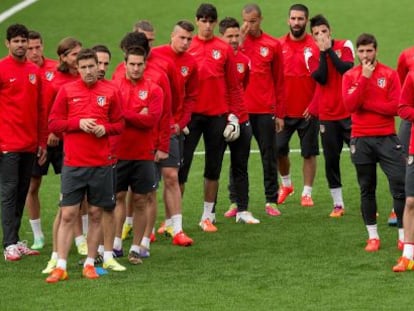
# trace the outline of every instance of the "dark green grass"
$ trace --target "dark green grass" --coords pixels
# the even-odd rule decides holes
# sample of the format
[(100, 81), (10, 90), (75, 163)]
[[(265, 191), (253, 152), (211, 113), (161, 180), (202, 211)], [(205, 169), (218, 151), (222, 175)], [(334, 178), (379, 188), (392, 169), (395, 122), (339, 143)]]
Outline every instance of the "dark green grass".
[[(51, 228), (56, 209), (60, 180), (52, 174), (46, 178), (41, 192), (42, 204), (42, 221), (47, 243), (41, 255), (13, 263), (0, 261), (0, 310), (283, 310), (385, 310), (408, 309), (412, 304), (413, 273), (395, 274), (390, 269), (400, 254), (396, 247), (397, 231), (386, 224), (391, 202), (388, 186), (382, 174), (379, 174), (378, 197), (379, 214), (378, 222), (383, 247), (377, 254), (368, 254), (363, 249), (367, 235), (359, 212), (359, 193), (354, 170), (346, 151), (342, 163), (346, 216), (340, 219), (332, 219), (328, 217), (332, 204), (324, 176), (323, 161), (319, 156), (317, 177), (313, 193), (316, 206), (310, 209), (300, 208), (299, 201), (303, 185), (301, 175), (302, 160), (296, 152), (292, 154), (292, 177), (297, 191), (281, 208), (283, 215), (278, 218), (269, 218), (265, 213), (260, 159), (258, 153), (252, 153), (250, 161), (250, 210), (263, 222), (256, 226), (239, 225), (222, 216), (229, 204), (226, 191), (228, 166), (228, 155), (226, 155), (217, 207), (218, 234), (205, 234), (196, 227), (202, 212), (202, 156), (196, 157), (184, 198), (184, 228), (196, 242), (191, 248), (173, 247), (169, 239), (161, 236), (151, 248), (151, 258), (146, 260), (142, 266), (130, 266), (125, 258), (119, 260), (129, 268), (125, 273), (111, 273), (96, 281), (83, 280), (80, 276), (81, 270), (77, 263), (79, 258), (73, 247), (69, 260), (70, 281), (52, 285), (46, 284), (40, 272), (46, 265), (51, 251)], [(113, 52), (112, 69), (122, 58), (117, 47), (121, 37), (140, 18), (150, 19), (157, 28), (157, 45), (167, 42), (172, 25), (180, 18), (193, 19), (195, 9), (199, 3), (191, 1), (135, 1), (117, 0), (61, 1), (41, 0), (0, 25), (0, 36), (3, 40), (5, 29), (11, 22), (21, 22), (42, 32), (45, 38), (47, 55), (54, 57), (57, 43), (62, 38), (69, 35), (77, 37), (87, 46), (97, 43), (107, 43)], [(413, 44), (412, 35), (411, 1), (405, 0), (396, 2), (381, 0), (364, 2), (351, 0), (346, 2), (340, 1), (303, 1), (311, 8), (311, 14), (324, 13), (330, 19), (335, 37), (354, 39), (363, 31), (375, 33), (379, 42), (380, 60), (394, 67), (399, 51)], [(262, 8), (264, 17), (263, 28), (278, 37), (287, 32), (286, 19), (288, 6), (293, 2), (283, 1), (258, 1)], [(220, 17), (231, 15), (239, 17), (242, 1), (216, 1)], [(26, 214), (21, 231), (21, 237), (33, 242)], [(0, 11), (18, 1), (0, 1)], [(163, 205), (160, 201), (158, 223), (163, 217)], [(123, 249), (128, 249), (131, 240), (127, 240)], [(3, 56), (7, 51), (2, 47), (0, 52)], [(297, 148), (296, 138), (292, 147)]]

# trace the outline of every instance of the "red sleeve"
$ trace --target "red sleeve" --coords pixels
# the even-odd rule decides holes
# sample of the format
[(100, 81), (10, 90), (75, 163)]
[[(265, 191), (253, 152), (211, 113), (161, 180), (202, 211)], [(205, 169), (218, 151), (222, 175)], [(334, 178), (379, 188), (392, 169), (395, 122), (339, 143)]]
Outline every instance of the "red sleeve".
[(409, 70), (406, 65), (405, 55), (404, 51), (403, 53), (401, 53), (398, 59), (397, 67), (397, 71), (399, 79), (400, 79), (400, 83), (403, 84), (406, 77), (409, 71)]
[(137, 128), (143, 129), (147, 129), (154, 128), (159, 122), (162, 111), (162, 106), (163, 96), (161, 88), (154, 88), (151, 92), (150, 96), (151, 96), (148, 102), (148, 114), (140, 114), (140, 113), (130, 109), (124, 111), (124, 117), (126, 121), (133, 126)]
[(171, 131), (171, 127), (172, 111), (171, 113), (172, 100), (171, 89), (167, 78), (162, 84), (163, 98), (162, 103), (162, 111), (161, 118), (159, 121), (158, 131), (158, 135), (155, 144), (155, 149), (168, 153), (169, 149)]
[(109, 122), (105, 124), (104, 123), (105, 130), (107, 135), (116, 135), (120, 134), (123, 130), (125, 125), (123, 117), (123, 113), (122, 113), (120, 96), (119, 91), (115, 91), (114, 93), (114, 97), (109, 110)]
[(398, 113), (401, 118), (407, 120), (411, 122), (414, 122), (414, 83), (413, 74), (409, 74), (406, 78), (402, 88), (400, 100), (398, 109)]
[(272, 63), (272, 68), (274, 85), (274, 89), (276, 100), (275, 111), (275, 115), (279, 118), (284, 118), (286, 115), (286, 105), (284, 81), (284, 66), (282, 50), (281, 44), (277, 40), (278, 46), (277, 44), (277, 49), (275, 52), (275, 56)]
[(68, 121), (68, 112), (66, 92), (63, 86), (59, 91), (56, 97), (49, 116), (49, 123), (48, 128), (50, 132), (57, 133), (70, 132), (77, 131), (81, 131), (79, 126), (80, 118), (74, 118)]
[(227, 51), (227, 61), (225, 65), (225, 69), (227, 89), (229, 97), (229, 113), (232, 113), (239, 117), (241, 116), (243, 101), (242, 92), (240, 84), (238, 80), (237, 73), (237, 65), (234, 54), (231, 47), (229, 45)]
[(38, 123), (38, 128), (39, 146), (43, 148), (47, 148), (48, 130), (48, 126), (47, 122), (48, 114), (48, 106), (47, 99), (43, 98), (43, 94), (45, 93), (46, 89), (46, 83), (43, 82), (42, 78), (43, 76), (38, 75), (38, 78), (40, 82), (39, 86), (38, 101), (38, 114), (39, 118)]
[(351, 74), (346, 74), (343, 76), (342, 89), (343, 101), (348, 110), (352, 113), (356, 112), (363, 104), (364, 95), (366, 87), (368, 84), (368, 79), (361, 75), (359, 77), (357, 81), (353, 83), (353, 78)]
[(177, 123), (182, 130), (190, 122), (192, 111), (197, 99), (198, 93), (198, 69), (196, 65), (192, 71), (190, 76), (187, 81), (185, 87), (185, 95), (183, 103), (183, 112), (182, 119)]

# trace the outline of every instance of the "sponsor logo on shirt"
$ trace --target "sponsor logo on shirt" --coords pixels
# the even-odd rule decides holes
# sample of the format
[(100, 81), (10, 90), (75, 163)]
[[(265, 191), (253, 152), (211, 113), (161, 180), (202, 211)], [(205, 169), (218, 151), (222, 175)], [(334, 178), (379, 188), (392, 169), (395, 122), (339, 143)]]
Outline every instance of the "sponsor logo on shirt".
[(49, 81), (53, 80), (54, 76), (54, 72), (50, 71), (46, 71), (45, 73), (45, 77), (47, 81)]
[(260, 54), (263, 58), (264, 57), (268, 56), (269, 52), (269, 51), (268, 47), (260, 47)]
[(29, 74), (29, 82), (33, 84), (37, 83), (36, 82), (36, 75), (34, 74)]
[(97, 104), (101, 107), (103, 107), (106, 103), (106, 97), (104, 96), (98, 96), (97, 99)]
[(237, 71), (240, 73), (244, 73), (245, 69), (244, 64), (242, 63), (237, 63)]
[(16, 80), (16, 78), (10, 78), (9, 81), (11, 83), (15, 82)]
[(73, 101), (75, 103), (79, 102), (81, 99), (79, 98), (73, 98), (72, 102)]
[(146, 90), (139, 90), (138, 95), (138, 97), (142, 100), (143, 100), (147, 99), (148, 95), (148, 91)]
[(385, 88), (386, 86), (386, 80), (383, 76), (382, 78), (378, 78), (377, 81), (377, 85), (381, 88)]
[(354, 85), (348, 89), (347, 94), (352, 94), (355, 90), (357, 88), (358, 84), (356, 84)]
[(219, 50), (212, 50), (212, 55), (213, 59), (218, 60), (221, 58), (221, 51)]
[(189, 72), (189, 68), (186, 66), (182, 66), (181, 69), (181, 73), (183, 77), (186, 77), (187, 76)]

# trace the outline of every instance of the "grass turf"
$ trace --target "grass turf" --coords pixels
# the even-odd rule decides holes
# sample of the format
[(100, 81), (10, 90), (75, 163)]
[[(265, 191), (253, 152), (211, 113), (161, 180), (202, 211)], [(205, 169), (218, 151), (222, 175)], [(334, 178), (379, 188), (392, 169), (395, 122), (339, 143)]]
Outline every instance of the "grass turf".
[[(235, 220), (222, 217), (229, 204), (226, 193), (228, 165), (228, 154), (225, 159), (217, 208), (219, 233), (203, 234), (197, 226), (202, 208), (202, 156), (196, 156), (184, 200), (184, 228), (195, 241), (194, 247), (186, 248), (173, 247), (169, 239), (161, 236), (151, 248), (151, 258), (146, 260), (142, 266), (130, 266), (125, 258), (119, 261), (129, 267), (125, 273), (111, 273), (97, 281), (81, 280), (81, 269), (77, 264), (78, 256), (73, 248), (69, 258), (69, 281), (53, 285), (46, 284), (40, 272), (45, 266), (51, 251), (51, 229), (59, 191), (59, 178), (52, 175), (45, 178), (41, 191), (43, 228), (47, 238), (47, 245), (40, 256), (25, 259), (15, 263), (0, 261), (0, 310), (99, 310), (114, 309), (155, 310), (387, 310), (412, 306), (411, 292), (414, 282), (412, 273), (393, 274), (391, 268), (400, 253), (396, 250), (397, 229), (388, 227), (386, 222), (391, 203), (387, 184), (381, 173), (378, 187), (379, 229), (382, 240), (382, 248), (376, 255), (363, 252), (366, 234), (359, 211), (359, 192), (353, 167), (345, 151), (342, 164), (346, 217), (331, 220), (328, 216), (332, 206), (324, 175), (322, 156), (318, 161), (319, 166), (313, 194), (316, 206), (310, 210), (298, 206), (302, 187), (301, 171), (302, 161), (297, 153), (292, 154), (292, 175), (297, 191), (281, 208), (283, 215), (279, 218), (270, 218), (265, 215), (260, 160), (258, 153), (252, 153), (250, 161), (250, 209), (263, 223), (255, 226), (233, 224)], [(58, 40), (69, 35), (77, 37), (88, 47), (96, 43), (106, 43), (113, 52), (112, 69), (122, 58), (117, 46), (121, 38), (138, 18), (150, 19), (157, 28), (157, 45), (167, 42), (172, 25), (180, 18), (192, 20), (198, 3), (187, 0), (178, 2), (162, 1), (151, 2), (118, 0), (62, 1), (42, 0), (0, 24), (0, 35), (4, 36), (6, 27), (13, 22), (20, 22), (43, 33), (46, 45), (46, 54), (53, 58)], [(380, 60), (391, 66), (395, 65), (398, 54), (404, 48), (412, 44), (411, 29), (405, 21), (410, 21), (410, 1), (405, 0), (395, 3), (384, 0), (365, 2), (351, 0), (346, 2), (338, 1), (303, 1), (309, 6), (312, 15), (322, 12), (329, 18), (336, 37), (355, 39), (360, 32), (372, 32), (378, 37)], [(262, 8), (264, 17), (263, 29), (277, 37), (287, 33), (286, 18), (290, 1), (283, 0), (278, 2), (258, 1)], [(221, 17), (232, 15), (239, 18), (243, 2), (226, 0), (216, 3)], [(20, 235), (31, 242), (32, 237), (25, 215)], [(0, 2), (0, 9), (4, 10), (17, 1), (6, 0)], [(131, 240), (127, 240), (123, 249), (128, 249)], [(2, 46), (0, 53), (5, 56), (6, 50)], [(159, 221), (163, 214), (161, 201)], [(295, 139), (293, 148), (298, 147)]]

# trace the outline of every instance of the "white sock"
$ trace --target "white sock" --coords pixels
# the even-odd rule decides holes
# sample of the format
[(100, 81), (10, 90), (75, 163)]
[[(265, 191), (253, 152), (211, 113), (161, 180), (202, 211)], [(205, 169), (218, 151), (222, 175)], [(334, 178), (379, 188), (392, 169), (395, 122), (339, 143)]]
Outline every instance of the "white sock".
[(56, 252), (52, 252), (51, 256), (51, 260), (52, 259), (58, 260), (58, 253)]
[(43, 238), (44, 236), (43, 232), (42, 231), (41, 224), (41, 220), (40, 218), (38, 219), (29, 220), (32, 230), (34, 237), (34, 239)]
[(104, 262), (106, 262), (112, 259), (113, 259), (113, 252), (111, 251), (104, 251), (103, 254), (103, 258)]
[(400, 241), (404, 241), (404, 230), (403, 228), (399, 228), (398, 231), (398, 238)]
[(214, 207), (214, 202), (204, 202), (204, 209), (203, 214), (201, 220), (203, 221), (207, 219), (213, 220), (213, 215), (212, 211)]
[(141, 246), (146, 247), (144, 248), (150, 249), (150, 238), (146, 237), (143, 237), (141, 241)]
[(289, 173), (288, 175), (282, 176), (281, 177), (282, 185), (285, 187), (291, 187), (292, 183), (291, 181), (291, 177)]
[(133, 222), (133, 217), (126, 217), (125, 219), (125, 223), (132, 226)]
[(83, 243), (86, 242), (85, 236), (83, 235), (81, 235), (75, 238), (75, 245), (78, 246)]
[(98, 248), (98, 254), (102, 256), (104, 253), (104, 245), (99, 245)]
[(330, 190), (331, 196), (333, 200), (334, 206), (340, 206), (344, 207), (344, 205), (342, 193), (342, 188), (340, 187), (338, 188), (331, 188)]
[(169, 218), (165, 220), (165, 227), (172, 227), (173, 225), (172, 219), (170, 218)]
[(140, 253), (140, 250), (138, 245), (133, 244), (132, 246), (131, 244), (130, 252), (133, 251), (137, 253)]
[(414, 255), (414, 244), (409, 243), (405, 243), (404, 245), (403, 252), (402, 256), (412, 260)]
[(303, 189), (302, 196), (311, 196), (312, 194), (312, 188), (311, 186), (307, 186), (305, 185)]
[(67, 266), (67, 260), (63, 259), (58, 259), (56, 267), (59, 268), (64, 269), (62, 270), (66, 270)]
[(377, 229), (377, 224), (373, 225), (367, 225), (366, 227), (368, 232), (369, 238), (370, 239), (379, 239), (379, 237)]
[(90, 265), (94, 266), (95, 259), (90, 257), (87, 257), (84, 263), (84, 267), (88, 266), (86, 265)]
[(118, 237), (115, 237), (114, 239), (113, 248), (117, 250), (121, 250), (122, 248), (122, 239)]
[(175, 235), (180, 232), (182, 231), (182, 214), (177, 214), (171, 217), (173, 225), (173, 234)]
[(88, 214), (84, 214), (86, 215), (82, 215), (82, 233), (85, 235), (87, 235), (88, 229)]

